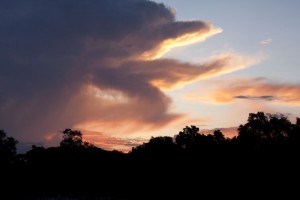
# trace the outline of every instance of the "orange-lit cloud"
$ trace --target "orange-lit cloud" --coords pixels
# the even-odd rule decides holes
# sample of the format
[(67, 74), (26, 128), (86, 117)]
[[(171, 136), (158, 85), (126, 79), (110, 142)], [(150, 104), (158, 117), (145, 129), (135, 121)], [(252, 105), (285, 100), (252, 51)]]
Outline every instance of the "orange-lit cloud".
[[(132, 148), (145, 142), (149, 140), (149, 138), (135, 137), (129, 137), (113, 136), (108, 133), (109, 134), (106, 134), (102, 132), (92, 131), (83, 129), (79, 130), (81, 131), (83, 137), (83, 141), (91, 143), (91, 144), (106, 150), (116, 150), (116, 149), (120, 151), (127, 152), (131, 150)], [(33, 143), (36, 145), (41, 146), (46, 145), (46, 147), (53, 146), (57, 146), (62, 139), (62, 133), (57, 132), (55, 133), (51, 133), (46, 135), (46, 140), (44, 144), (42, 143)], [(22, 146), (27, 145), (26, 150), (30, 150), (31, 146), (30, 144), (25, 144)]]
[(244, 56), (234, 53), (224, 53), (222, 54), (216, 55), (202, 63), (199, 64), (183, 63), (176, 60), (168, 59), (159, 59), (151, 61), (130, 62), (125, 65), (126, 70), (131, 71), (136, 74), (141, 76), (148, 80), (152, 85), (157, 87), (163, 90), (169, 90), (177, 87), (181, 87), (189, 83), (229, 73), (246, 68), (252, 65), (256, 64), (262, 60), (262, 56)]
[(300, 105), (300, 100), (299, 96), (300, 88), (300, 84), (295, 84), (279, 83), (269, 82), (264, 79), (250, 79), (248, 80), (238, 81), (233, 81), (226, 85), (226, 84), (220, 87), (213, 91), (210, 95), (214, 102), (219, 103), (231, 103), (238, 100), (248, 100), (266, 101), (279, 104), (296, 105)]
[[(194, 30), (193, 32), (185, 33), (176, 37), (167, 39), (161, 42), (156, 48), (146, 52), (142, 54), (141, 59), (149, 60), (153, 60), (159, 58), (173, 48), (186, 45), (195, 43), (200, 42), (205, 40), (209, 37), (222, 32), (223, 31), (221, 28), (215, 27), (210, 23), (206, 23), (208, 24), (205, 24), (205, 28), (201, 26), (198, 30)], [(179, 22), (177, 26), (183, 25), (183, 24)], [(195, 22), (188, 22), (192, 24)]]
[(108, 134), (85, 130), (83, 130), (83, 136), (85, 140), (90, 142), (93, 144), (106, 150), (112, 150), (117, 149), (121, 151), (126, 152), (130, 151), (133, 147), (140, 145), (145, 142), (149, 140), (147, 139), (140, 138), (120, 137), (115, 137)]

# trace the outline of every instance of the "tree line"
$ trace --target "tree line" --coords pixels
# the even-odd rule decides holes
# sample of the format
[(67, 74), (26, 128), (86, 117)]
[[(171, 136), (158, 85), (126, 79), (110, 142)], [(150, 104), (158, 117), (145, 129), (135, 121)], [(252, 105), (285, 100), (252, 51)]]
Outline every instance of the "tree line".
[(212, 198), (220, 196), (238, 197), (236, 190), (250, 198), (258, 194), (264, 194), (268, 197), (284, 194), (286, 199), (289, 195), (298, 195), (300, 168), (300, 118), (293, 124), (285, 115), (277, 114), (273, 115), (260, 112), (249, 114), (247, 122), (238, 128), (238, 135), (232, 138), (226, 138), (220, 130), (216, 130), (211, 134), (202, 134), (197, 126), (187, 126), (174, 137), (165, 136), (153, 137), (147, 142), (135, 147), (128, 154), (117, 151), (106, 151), (83, 140), (82, 133), (77, 130), (67, 129), (63, 131), (63, 136), (59, 146), (47, 148), (33, 145), (31, 149), (24, 154), (17, 154), (16, 149), (17, 140), (7, 136), (3, 130), (0, 131), (0, 162), (2, 173), (1, 197), (8, 199), (42, 199), (54, 197), (58, 199), (70, 198), (77, 199), (98, 199), (102, 198), (127, 199), (168, 199), (172, 198), (187, 199), (199, 199), (207, 194)]

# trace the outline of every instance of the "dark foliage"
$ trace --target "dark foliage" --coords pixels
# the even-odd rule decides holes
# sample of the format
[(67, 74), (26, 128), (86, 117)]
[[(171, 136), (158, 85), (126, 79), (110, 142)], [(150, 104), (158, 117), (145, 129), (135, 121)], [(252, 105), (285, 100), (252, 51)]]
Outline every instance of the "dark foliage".
[(17, 155), (15, 146), (17, 142), (14, 138), (6, 137), (5, 131), (0, 131), (0, 145), (1, 165), (6, 167), (2, 172), (2, 188), (0, 199), (44, 199), (48, 197), (60, 199), (100, 199), (104, 198), (119, 199), (208, 199), (229, 197), (242, 199), (249, 198), (269, 198), (277, 197), (287, 199), (299, 199), (300, 155), (300, 118), (293, 124), (283, 115), (272, 115), (259, 112), (250, 114), (247, 123), (238, 127), (238, 136), (231, 138), (225, 138), (221, 131), (217, 130), (212, 134), (201, 134), (196, 126), (187, 126), (173, 138), (168, 136), (152, 137), (148, 142), (133, 148), (131, 152), (126, 154), (116, 151), (107, 151), (84, 142), (80, 131), (67, 129), (63, 132), (63, 138), (59, 147), (46, 148), (34, 146), (25, 155)]
[(16, 154), (16, 145), (18, 142), (18, 141), (11, 137), (7, 137), (5, 132), (2, 130), (0, 130), (0, 165), (6, 165), (14, 162), (14, 161)]

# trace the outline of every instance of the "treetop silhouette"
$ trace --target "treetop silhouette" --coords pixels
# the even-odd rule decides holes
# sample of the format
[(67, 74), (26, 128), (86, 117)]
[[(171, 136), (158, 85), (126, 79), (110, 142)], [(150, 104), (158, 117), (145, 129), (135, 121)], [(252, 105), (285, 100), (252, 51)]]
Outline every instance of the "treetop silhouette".
[(15, 157), (17, 152), (16, 151), (16, 146), (18, 143), (19, 142), (12, 137), (7, 137), (5, 132), (2, 130), (0, 130), (0, 166), (2, 162), (2, 164), (9, 163), (13, 162), (13, 161)]
[(87, 148), (90, 147), (95, 147), (91, 143), (84, 141), (83, 140), (81, 131), (78, 130), (66, 129), (63, 132), (63, 138), (61, 142), (60, 143), (60, 147), (70, 148), (83, 147)]
[[(211, 195), (217, 192), (223, 195), (232, 194), (239, 190), (247, 194), (262, 194), (260, 189), (269, 186), (277, 187), (281, 189), (271, 191), (282, 191), (290, 182), (287, 178), (298, 181), (300, 164), (299, 165), (300, 149), (300, 119), (297, 117), (295, 125), (284, 115), (259, 113), (250, 113), (246, 123), (239, 126), (238, 135), (232, 138), (226, 138), (219, 129), (210, 134), (203, 134), (196, 125), (187, 126), (174, 137), (166, 136), (151, 137), (149, 141), (133, 148), (129, 153), (121, 153), (117, 151), (107, 151), (97, 147), (83, 140), (83, 135), (80, 130), (65, 129), (59, 146), (47, 148), (34, 146), (24, 155), (16, 155), (16, 147), (17, 141), (11, 137), (7, 137), (4, 131), (0, 130), (0, 163), (8, 166), (5, 171), (7, 176), (2, 176), (2, 183), (6, 184), (0, 196), (7, 200), (6, 192), (9, 188), (14, 188), (18, 192), (11, 194), (12, 199), (39, 199), (50, 196), (80, 199), (100, 199), (104, 197), (111, 197), (123, 199), (157, 199), (157, 195), (164, 195), (165, 199), (175, 199), (182, 195), (182, 199), (190, 199), (201, 198), (204, 193)], [(32, 183), (20, 184), (25, 180), (36, 180)], [(255, 182), (249, 187), (245, 186), (250, 182)], [(139, 192), (145, 196), (140, 197)], [(228, 185), (228, 180), (233, 181)], [(170, 187), (171, 191), (165, 188)], [(298, 194), (298, 190), (293, 190)]]

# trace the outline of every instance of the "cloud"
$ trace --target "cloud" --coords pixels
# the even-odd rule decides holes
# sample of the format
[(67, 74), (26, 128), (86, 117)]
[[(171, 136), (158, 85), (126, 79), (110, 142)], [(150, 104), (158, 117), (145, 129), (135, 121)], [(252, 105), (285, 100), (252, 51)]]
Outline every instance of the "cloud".
[[(172, 38), (165, 40), (155, 48), (142, 54), (142, 58), (148, 60), (160, 58), (160, 57), (171, 49), (175, 47), (177, 47), (195, 43), (198, 42), (206, 40), (207, 38), (211, 36), (222, 32), (223, 30), (222, 29), (217, 27), (213, 27), (211, 23), (207, 23), (205, 29), (201, 23), (201, 30), (190, 31), (190, 32), (186, 34), (182, 34), (173, 38)], [(185, 25), (182, 23), (175, 24), (175, 26), (170, 28), (171, 30), (165, 30), (168, 31), (174, 31), (172, 29), (176, 28), (180, 28), (180, 26), (184, 27), (189, 24), (191, 25), (200, 26), (199, 22), (195, 21), (192, 21), (188, 22), (184, 22), (187, 24)]]
[(248, 79), (227, 81), (227, 84), (223, 84), (208, 95), (212, 98), (215, 103), (223, 103), (221, 104), (231, 103), (238, 99), (241, 100), (247, 100), (266, 101), (280, 104), (293, 105), (300, 105), (300, 100), (299, 96), (300, 88), (300, 84), (275, 83), (261, 78), (256, 79)]
[(185, 85), (192, 82), (226, 74), (239, 70), (246, 68), (257, 63), (261, 61), (261, 56), (242, 56), (236, 53), (232, 53), (228, 52), (214, 56), (204, 62), (199, 64), (183, 63), (173, 59), (160, 59), (152, 61), (148, 61), (136, 62), (125, 63), (124, 69), (127, 71), (131, 71), (151, 83), (158, 88), (166, 90), (171, 89)]
[(146, 130), (159, 129), (177, 121), (183, 118), (184, 113), (171, 113), (172, 99), (163, 92), (164, 89), (171, 89), (195, 81), (220, 75), (244, 68), (256, 62), (235, 54), (222, 54), (200, 64), (183, 63), (177, 60), (167, 59), (158, 59), (163, 53), (175, 47), (201, 41), (222, 31), (209, 22), (197, 21), (175, 21), (175, 16), (173, 11), (164, 5), (144, 0), (111, 0), (95, 1), (66, 0), (62, 1), (54, 0), (39, 1), (31, 0), (25, 1), (17, 0), (15, 1), (0, 1), (0, 23), (1, 27), (0, 38), (0, 126), (9, 134), (24, 142), (47, 140), (47, 133), (55, 132), (74, 127), (84, 128), (89, 127), (93, 130), (93, 126), (102, 127), (104, 133), (115, 137)]
[(272, 39), (270, 38), (260, 41), (260, 44), (263, 45), (267, 45), (272, 43)]
[(260, 100), (273, 101), (277, 99), (275, 96), (265, 95), (267, 96), (252, 96), (246, 95), (248, 96), (241, 95), (237, 95), (239, 96), (235, 96), (234, 98), (239, 99), (243, 99), (256, 100)]

